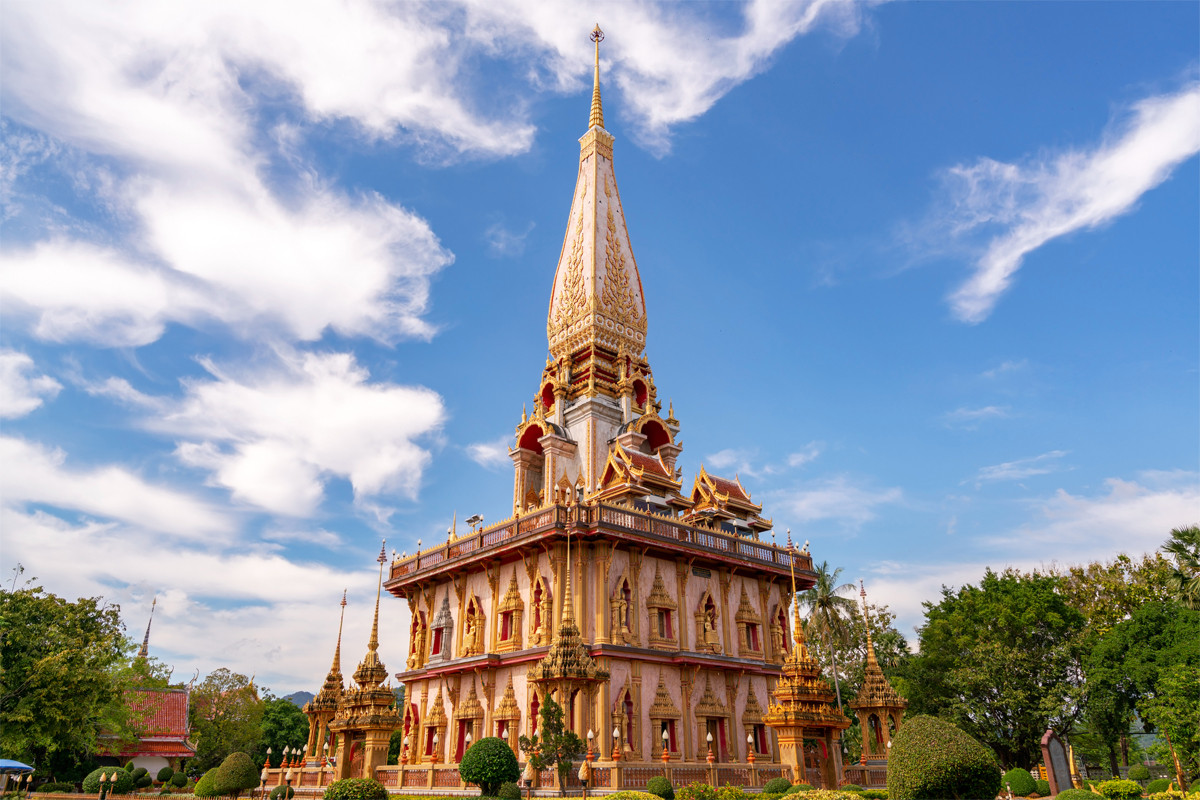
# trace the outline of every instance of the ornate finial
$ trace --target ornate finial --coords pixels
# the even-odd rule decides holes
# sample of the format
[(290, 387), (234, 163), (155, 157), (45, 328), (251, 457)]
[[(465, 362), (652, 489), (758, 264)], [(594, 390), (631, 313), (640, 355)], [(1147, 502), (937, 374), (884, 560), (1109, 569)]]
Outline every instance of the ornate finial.
[(862, 579), (860, 577), (860, 594), (862, 601), (865, 625), (867, 644), (868, 664), (876, 664), (877, 660), (874, 650), (870, 626), (869, 611), (866, 598), (866, 594)]
[(604, 127), (600, 88), (599, 43), (604, 40), (604, 34), (597, 23), (589, 37), (595, 44), (595, 54), (594, 77), (593, 95), (589, 123), (589, 129), (593, 127)]
[(567, 535), (567, 553), (566, 557), (567, 563), (566, 576), (566, 580), (563, 597), (563, 602), (562, 625), (569, 623), (574, 624), (572, 593), (571, 590), (571, 574), (570, 551), (570, 531), (568, 528)]
[(523, 425), (528, 419), (527, 410), (527, 405), (523, 404), (522, 417), (521, 421)]
[(452, 521), (452, 525), (448, 529), (447, 533), (450, 540), (457, 540), (456, 529), (456, 509), (453, 513)]
[(380, 564), (377, 591), (377, 596), (375, 605), (372, 631), (370, 640), (368, 644), (368, 649), (372, 652), (378, 651), (378, 628), (379, 604), (381, 593), (383, 569), (386, 562), (386, 540), (382, 540), (380, 554), (377, 559)]
[(342, 598), (340, 603), (341, 609), (339, 623), (339, 629), (333, 662), (331, 668), (331, 674), (336, 673), (340, 676), (340, 649), (344, 620), (345, 608), (347, 604), (346, 595), (346, 590), (344, 589)]
[(137, 657), (140, 659), (146, 659), (148, 656), (148, 644), (151, 626), (157, 598), (156, 595), (152, 601), (152, 607), (143, 641)]

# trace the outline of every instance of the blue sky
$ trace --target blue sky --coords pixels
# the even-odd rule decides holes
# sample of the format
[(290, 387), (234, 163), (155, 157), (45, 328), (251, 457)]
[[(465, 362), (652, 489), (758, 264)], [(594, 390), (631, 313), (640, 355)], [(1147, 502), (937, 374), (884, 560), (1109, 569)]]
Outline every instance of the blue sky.
[[(443, 537), (453, 515), (508, 516), (512, 478), (506, 448), (544, 365), (546, 312), (588, 113), (592, 24), (600, 22), (606, 127), (616, 136), (615, 170), (648, 302), (648, 358), (681, 423), (686, 484), (700, 467), (739, 477), (777, 524), (896, 610), (909, 637), (941, 585), (977, 581), (986, 565), (1028, 568), (1152, 551), (1175, 526), (1200, 520), (1198, 420), (1200, 61), (1196, 3), (884, 3), (538, 4), (513, 2), (351, 3), (211, 3), (185, 10), (156, 3), (10, 4), (4, 25), (0, 381), (3, 566), (68, 596), (101, 594), (121, 604), (135, 637), (158, 595), (152, 650), (182, 673), (230, 665), (281, 691), (316, 687), (328, 667), (342, 587), (348, 587), (347, 659), (365, 646), (380, 538), (401, 552)], [(402, 664), (404, 608), (384, 599), (382, 657), (395, 670)]]

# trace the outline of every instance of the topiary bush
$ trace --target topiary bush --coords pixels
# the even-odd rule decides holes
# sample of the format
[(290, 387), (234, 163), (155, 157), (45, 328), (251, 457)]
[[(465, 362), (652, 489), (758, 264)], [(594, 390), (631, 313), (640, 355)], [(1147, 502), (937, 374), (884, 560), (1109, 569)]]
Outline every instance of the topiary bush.
[(193, 794), (197, 797), (205, 798), (210, 797), (215, 797), (219, 794), (215, 788), (216, 778), (220, 767), (214, 767), (203, 774), (194, 787)]
[(763, 788), (763, 793), (785, 793), (791, 788), (791, 784), (788, 779), (780, 777), (781, 778), (774, 778), (766, 782)]
[(1095, 800), (1096, 794), (1087, 789), (1077, 789), (1071, 788), (1059, 792), (1056, 796), (1056, 800)]
[(887, 790), (890, 800), (924, 800), (931, 798), (942, 800), (993, 800), (1001, 789), (1001, 774), (994, 755), (989, 749), (951, 723), (926, 715), (919, 715), (909, 720), (897, 731), (890, 750), (887, 768)]
[(667, 778), (660, 776), (655, 776), (648, 781), (646, 788), (647, 792), (665, 800), (674, 800), (675, 796), (673, 787)]
[(161, 783), (166, 783), (170, 781), (174, 774), (174, 769), (169, 766), (165, 766), (159, 770), (156, 776), (156, 780)]
[(727, 783), (715, 790), (716, 800), (748, 800), (748, 795), (741, 787), (733, 786)]
[(235, 752), (226, 757), (219, 767), (214, 779), (214, 788), (219, 795), (239, 795), (244, 790), (255, 788), (259, 786), (259, 770), (248, 754), (241, 752)]
[(388, 793), (386, 788), (376, 780), (369, 778), (348, 778), (336, 781), (328, 786), (323, 796), (325, 800), (388, 800)]
[(1103, 796), (1113, 800), (1138, 800), (1142, 794), (1142, 789), (1140, 785), (1131, 780), (1116, 779), (1099, 783), (1096, 788)]
[(507, 782), (515, 782), (520, 779), (520, 769), (516, 757), (506, 741), (497, 737), (483, 737), (472, 744), (465, 753), (459, 766), (460, 775), (465, 782), (477, 784), (481, 788), (483, 796), (495, 796), (501, 784)]
[(635, 790), (622, 790), (611, 794), (604, 795), (604, 800), (657, 800), (657, 796), (646, 792)]
[(792, 786), (784, 793), (787, 794), (794, 794), (799, 792), (815, 790), (811, 784), (805, 783), (800, 783)]
[(502, 783), (497, 791), (496, 797), (500, 800), (521, 800), (521, 790), (517, 783), (512, 781), (507, 781)]
[(295, 789), (289, 785), (283, 784), (273, 788), (269, 794), (270, 800), (292, 800), (295, 794)]
[(1150, 777), (1150, 772), (1148, 767), (1144, 764), (1139, 763), (1131, 766), (1128, 771), (1128, 779), (1136, 781), (1147, 781)]
[(1171, 780), (1164, 778), (1159, 778), (1149, 782), (1146, 787), (1146, 791), (1147, 795), (1167, 791), (1171, 784)]
[(865, 789), (861, 792), (861, 796), (866, 800), (888, 800), (888, 796), (885, 790), (871, 789)]
[(1192, 782), (1189, 787), (1189, 791), (1192, 792), (1200, 791), (1200, 778), (1198, 778)]
[(676, 794), (677, 800), (717, 800), (717, 792), (711, 785), (701, 782), (694, 782), (686, 786), (680, 788)]
[(175, 771), (170, 779), (171, 785), (176, 788), (182, 788), (186, 786), (188, 781), (187, 775), (181, 771)]
[(1050, 795), (1050, 786), (1048, 781), (1043, 779), (1035, 779), (1037, 794), (1043, 797), (1046, 797)]
[(1007, 785), (1011, 789), (1014, 795), (1024, 797), (1036, 791), (1036, 783), (1030, 772), (1022, 768), (1017, 767), (1004, 773), (1002, 780), (1001, 790)]
[(133, 790), (134, 782), (131, 773), (125, 770), (112, 767), (101, 767), (88, 774), (82, 782), (83, 792), (88, 793), (98, 793), (100, 789), (100, 774), (108, 775), (110, 780), (115, 775), (117, 780), (114, 785), (106, 781), (105, 785), (110, 787), (108, 791), (114, 794), (128, 794)]
[(847, 784), (840, 787), (840, 791), (845, 791), (862, 792), (864, 787), (854, 784)]

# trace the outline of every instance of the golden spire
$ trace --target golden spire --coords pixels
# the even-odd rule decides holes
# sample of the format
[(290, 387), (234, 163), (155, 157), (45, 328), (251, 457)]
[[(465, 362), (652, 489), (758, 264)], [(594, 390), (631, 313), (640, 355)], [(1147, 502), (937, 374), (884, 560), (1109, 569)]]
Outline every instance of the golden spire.
[(339, 623), (339, 631), (335, 648), (335, 652), (330, 672), (331, 674), (336, 673), (340, 676), (340, 648), (343, 629), (345, 608), (347, 604), (346, 595), (346, 591), (344, 588), (343, 597), (340, 602), (341, 609)]
[(795, 644), (793, 651), (794, 660), (798, 661), (809, 658), (799, 610), (799, 602), (796, 596), (797, 592), (794, 571), (794, 547), (791, 540), (789, 527), (788, 532), (788, 543), (787, 547), (791, 582), (794, 623), (793, 639)]
[(567, 535), (567, 559), (566, 580), (563, 597), (563, 604), (562, 623), (565, 627), (568, 623), (574, 626), (573, 605), (571, 587), (570, 539), (570, 531), (568, 528)]
[(867, 652), (868, 665), (877, 665), (877, 661), (873, 645), (870, 626), (869, 613), (866, 598), (866, 594), (862, 579), (860, 577), (860, 595), (862, 599), (864, 618), (866, 628)]
[(372, 629), (367, 654), (354, 673), (355, 682), (363, 689), (378, 687), (387, 677), (387, 671), (378, 656), (378, 630), (379, 608), (384, 564), (387, 563), (386, 546), (386, 540), (384, 540), (377, 560), (380, 564), (380, 568)]
[(368, 650), (375, 653), (378, 649), (378, 629), (379, 607), (381, 592), (383, 568), (387, 560), (386, 551), (386, 541), (384, 538), (381, 545), (381, 550), (377, 560), (380, 564), (377, 588), (377, 595), (374, 612), (374, 616), (371, 637), (368, 644)]
[(152, 607), (142, 645), (137, 656), (140, 659), (146, 659), (148, 656), (148, 644), (152, 620), (156, 604), (156, 595), (152, 602)]
[(594, 80), (593, 95), (590, 113), (589, 128), (595, 127), (604, 128), (603, 114), (601, 101), (600, 82), (599, 47), (600, 42), (604, 40), (604, 34), (597, 23), (590, 35), (590, 38), (595, 44)]

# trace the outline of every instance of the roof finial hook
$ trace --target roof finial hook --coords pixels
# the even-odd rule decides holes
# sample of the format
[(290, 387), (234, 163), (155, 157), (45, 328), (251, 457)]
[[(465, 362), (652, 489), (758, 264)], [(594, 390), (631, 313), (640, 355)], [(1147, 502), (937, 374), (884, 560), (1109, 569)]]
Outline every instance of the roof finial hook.
[(589, 128), (596, 127), (604, 128), (603, 116), (601, 100), (600, 85), (599, 44), (606, 37), (597, 23), (590, 35), (590, 39), (595, 43), (594, 81), (593, 93), (589, 124)]

